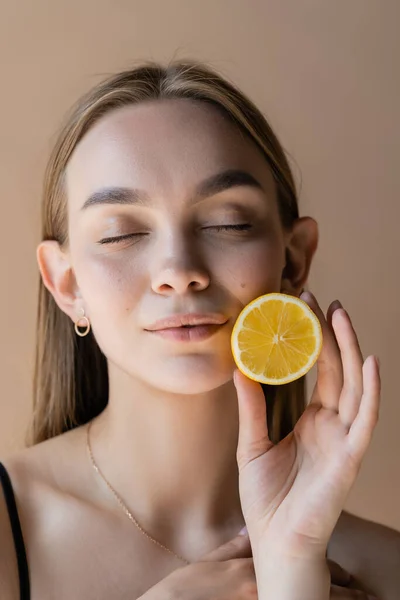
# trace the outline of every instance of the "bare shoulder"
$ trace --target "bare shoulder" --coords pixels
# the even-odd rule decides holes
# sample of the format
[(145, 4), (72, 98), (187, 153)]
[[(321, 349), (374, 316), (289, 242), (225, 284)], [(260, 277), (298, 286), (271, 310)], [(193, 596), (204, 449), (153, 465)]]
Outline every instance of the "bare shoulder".
[(16, 502), (24, 538), (29, 546), (29, 539), (36, 536), (38, 530), (43, 531), (42, 525), (54, 524), (60, 516), (57, 512), (66, 506), (71, 507), (71, 502), (65, 502), (74, 499), (83, 503), (87, 498), (85, 491), (88, 489), (88, 478), (89, 468), (83, 459), (85, 450), (83, 428), (77, 428), (28, 448), (23, 449), (1, 460), (7, 471), (10, 479)]
[(29, 536), (31, 530), (30, 521), (31, 516), (37, 520), (44, 511), (49, 516), (46, 506), (50, 500), (52, 508), (57, 506), (55, 500), (66, 494), (73, 494), (74, 487), (84, 492), (84, 484), (86, 473), (82, 466), (81, 456), (84, 451), (83, 433), (80, 427), (28, 448), (23, 449), (1, 460), (7, 471), (10, 478), (16, 501), (19, 515), (24, 533)]
[(18, 592), (19, 586), (18, 581), (17, 560), (14, 548), (11, 525), (8, 514), (7, 505), (2, 486), (0, 486), (0, 588), (2, 592), (2, 599), (7, 600), (18, 597)]
[[(0, 587), (2, 594), (2, 599), (6, 600), (19, 597), (19, 582), (17, 558), (10, 515), (11, 504), (15, 502), (20, 520), (26, 522), (29, 511), (30, 499), (34, 500), (38, 495), (34, 491), (36, 482), (41, 480), (36, 478), (40, 471), (39, 467), (40, 463), (39, 455), (43, 456), (42, 447), (39, 452), (35, 449), (25, 449), (5, 458), (1, 457), (1, 462), (6, 471), (2, 477), (3, 484), (0, 488)], [(46, 463), (42, 461), (42, 471)], [(44, 473), (42, 473), (42, 481), (44, 481)]]
[[(6, 471), (6, 475), (15, 501), (29, 566), (42, 559), (43, 538), (48, 537), (48, 531), (56, 531), (53, 523), (62, 521), (61, 512), (67, 504), (61, 499), (68, 493), (67, 474), (73, 470), (77, 476), (71, 479), (79, 485), (85, 478), (79, 475), (74, 456), (79, 439), (79, 432), (70, 432), (32, 447), (23, 449), (0, 459)], [(17, 557), (8, 504), (3, 488), (0, 484), (0, 587), (2, 600), (19, 598), (19, 581)], [(65, 461), (70, 461), (70, 469), (66, 468)], [(10, 502), (10, 493), (7, 500)]]
[(365, 519), (345, 511), (343, 511), (339, 519), (328, 546), (328, 557), (339, 564), (365, 585), (363, 586), (380, 599), (387, 600), (400, 598), (400, 532), (395, 529), (373, 521)]
[[(148, 544), (148, 540), (134, 527), (113, 498), (105, 494), (87, 456), (85, 427), (81, 427), (26, 449), (1, 460), (9, 473), (15, 496), (29, 567), (32, 600), (70, 600), (103, 600), (110, 598), (121, 600), (139, 596), (177, 567), (164, 552)], [(10, 600), (18, 597), (18, 574), (14, 546), (6, 507), (0, 494), (0, 564), (1, 600)], [(8, 579), (9, 596), (3, 594), (2, 571)]]

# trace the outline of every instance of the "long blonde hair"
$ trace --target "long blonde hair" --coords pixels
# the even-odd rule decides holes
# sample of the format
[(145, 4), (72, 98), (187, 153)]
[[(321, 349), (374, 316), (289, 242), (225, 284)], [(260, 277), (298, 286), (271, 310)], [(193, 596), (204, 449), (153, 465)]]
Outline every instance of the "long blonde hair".
[[(170, 62), (166, 67), (151, 60), (107, 78), (88, 92), (74, 105), (61, 130), (48, 162), (45, 174), (42, 202), (42, 240), (57, 240), (64, 248), (68, 243), (67, 202), (64, 185), (64, 174), (69, 159), (77, 144), (94, 123), (110, 111), (123, 106), (159, 99), (187, 98), (210, 104), (227, 117), (261, 149), (275, 179), (282, 227), (290, 227), (298, 217), (298, 204), (294, 180), (284, 151), (267, 121), (251, 100), (212, 68), (196, 61), (181, 60)], [(38, 443), (89, 421), (104, 409), (108, 401), (108, 381), (107, 362), (91, 331), (85, 338), (77, 336), (70, 318), (61, 310), (39, 276), (36, 350), (33, 389), (33, 413), (26, 437), (27, 446)], [(269, 430), (272, 440), (277, 442), (293, 429), (305, 406), (305, 382), (304, 378), (277, 388), (263, 386), (267, 404)]]

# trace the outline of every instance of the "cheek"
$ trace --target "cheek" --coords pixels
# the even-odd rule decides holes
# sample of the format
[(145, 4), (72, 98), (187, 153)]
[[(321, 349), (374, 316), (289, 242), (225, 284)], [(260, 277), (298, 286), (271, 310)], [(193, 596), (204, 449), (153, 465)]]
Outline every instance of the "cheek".
[(121, 256), (117, 257), (115, 252), (113, 256), (101, 255), (85, 257), (77, 263), (76, 270), (77, 280), (83, 296), (87, 302), (93, 315), (99, 315), (105, 313), (111, 318), (110, 310), (121, 312), (121, 310), (129, 310), (141, 296), (148, 283), (143, 261), (137, 260), (129, 260)]
[(233, 249), (229, 252), (222, 253), (217, 257), (213, 257), (213, 268), (217, 279), (221, 281), (242, 304), (246, 304), (255, 298), (266, 293), (280, 291), (282, 271), (284, 267), (284, 246), (275, 239), (268, 240), (256, 240), (244, 248)]
[(127, 322), (140, 303), (141, 298), (148, 284), (146, 274), (138, 261), (130, 260), (116, 260), (115, 256), (110, 260), (109, 256), (92, 256), (80, 260), (76, 267), (77, 277), (81, 292), (89, 308), (89, 314), (94, 335), (99, 346), (103, 353), (117, 364), (121, 363), (121, 357), (125, 355), (127, 350), (125, 336), (120, 333), (127, 330), (132, 335), (132, 328), (127, 328)]

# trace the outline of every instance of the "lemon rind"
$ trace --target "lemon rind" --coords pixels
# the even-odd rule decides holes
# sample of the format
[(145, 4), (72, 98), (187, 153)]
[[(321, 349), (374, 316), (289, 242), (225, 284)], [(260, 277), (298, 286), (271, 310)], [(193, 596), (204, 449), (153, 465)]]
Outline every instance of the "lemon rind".
[[(234, 359), (239, 370), (252, 380), (269, 385), (283, 385), (296, 380), (307, 374), (317, 361), (322, 349), (322, 329), (318, 318), (307, 303), (299, 298), (290, 295), (278, 293), (272, 293), (259, 296), (244, 307), (237, 317), (231, 336), (231, 346)], [(273, 300), (279, 300), (285, 302), (285, 297), (287, 303), (296, 304), (305, 310), (313, 325), (313, 329), (317, 343), (317, 347), (307, 363), (299, 370), (283, 378), (269, 378), (260, 374), (256, 374), (245, 366), (242, 362), (240, 356), (241, 352), (238, 342), (238, 332), (242, 329), (244, 318), (255, 308), (266, 302)]]

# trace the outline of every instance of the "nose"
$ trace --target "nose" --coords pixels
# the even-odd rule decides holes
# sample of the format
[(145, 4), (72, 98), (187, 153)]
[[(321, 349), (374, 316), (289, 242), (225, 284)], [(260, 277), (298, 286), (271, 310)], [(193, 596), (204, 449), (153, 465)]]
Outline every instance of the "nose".
[(190, 291), (201, 291), (207, 288), (210, 283), (210, 277), (205, 267), (200, 265), (200, 261), (193, 248), (191, 250), (188, 244), (180, 244), (178, 249), (176, 242), (169, 252), (164, 249), (162, 258), (152, 277), (151, 287), (153, 291), (159, 294), (166, 295), (177, 294), (182, 295)]

